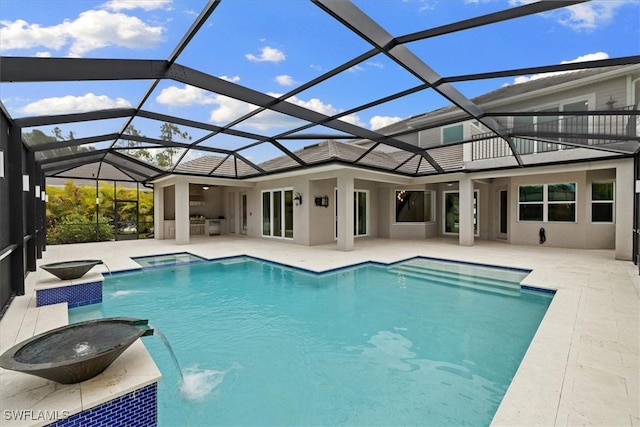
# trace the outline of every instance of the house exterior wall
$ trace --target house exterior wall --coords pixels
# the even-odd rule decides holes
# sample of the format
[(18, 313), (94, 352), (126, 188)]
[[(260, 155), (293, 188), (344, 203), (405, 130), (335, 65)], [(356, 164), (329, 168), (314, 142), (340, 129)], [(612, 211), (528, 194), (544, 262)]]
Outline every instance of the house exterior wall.
[[(318, 245), (332, 243), (335, 241), (335, 189), (338, 182), (334, 177), (325, 179), (313, 180), (309, 182), (309, 186), (308, 201), (304, 203), (308, 206), (309, 240), (309, 245)], [(315, 197), (323, 197), (328, 195), (329, 201), (329, 207), (314, 206)]]
[[(514, 177), (511, 181), (509, 195), (509, 206), (514, 208), (509, 212), (510, 224), (509, 240), (511, 244), (532, 245), (539, 244), (539, 229), (544, 227), (546, 236), (545, 246), (575, 248), (586, 248), (586, 234), (591, 232), (588, 226), (586, 209), (588, 205), (586, 196), (587, 188), (586, 171), (580, 172)], [(556, 222), (518, 221), (518, 193), (520, 185), (552, 184), (569, 182), (576, 183), (576, 222)]]
[[(603, 170), (571, 172), (513, 177), (510, 181), (509, 192), (509, 225), (508, 242), (515, 244), (534, 245), (539, 243), (539, 228), (545, 228), (546, 240), (543, 245), (557, 247), (592, 249), (613, 249), (616, 245), (615, 231), (617, 222), (625, 219), (616, 217), (614, 223), (593, 223), (591, 216), (591, 190), (593, 182), (615, 180), (616, 176), (615, 168)], [(572, 223), (567, 222), (518, 221), (518, 190), (520, 185), (565, 183), (571, 182), (576, 183), (576, 221)], [(632, 212), (632, 207), (627, 200), (620, 200), (616, 198), (615, 206), (627, 206)]]
[[(606, 103), (611, 99), (615, 100), (614, 108), (619, 108), (633, 104), (632, 100), (628, 99), (627, 81), (627, 77), (623, 75), (610, 79), (594, 82), (588, 85), (582, 85), (578, 87), (569, 87), (562, 89), (563, 84), (558, 87), (554, 87), (552, 91), (544, 92), (540, 91), (525, 98), (510, 102), (501, 102), (495, 105), (488, 105), (482, 106), (487, 112), (504, 111), (505, 108), (511, 111), (535, 111), (570, 100), (574, 100), (578, 98), (589, 97), (595, 99), (595, 104), (588, 107), (592, 110), (608, 110), (609, 106)], [(507, 126), (511, 127), (512, 123), (507, 123)]]

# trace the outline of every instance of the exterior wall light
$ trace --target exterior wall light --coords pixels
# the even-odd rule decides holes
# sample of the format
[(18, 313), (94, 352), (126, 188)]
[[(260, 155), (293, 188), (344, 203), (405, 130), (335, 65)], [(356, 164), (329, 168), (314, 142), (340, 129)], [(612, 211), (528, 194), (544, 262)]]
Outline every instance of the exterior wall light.
[(315, 197), (315, 206), (318, 206), (327, 208), (329, 205), (329, 198), (326, 194), (325, 196), (319, 197)]
[(302, 197), (300, 193), (298, 192), (297, 192), (293, 200), (295, 201), (297, 206), (301, 205), (302, 201)]

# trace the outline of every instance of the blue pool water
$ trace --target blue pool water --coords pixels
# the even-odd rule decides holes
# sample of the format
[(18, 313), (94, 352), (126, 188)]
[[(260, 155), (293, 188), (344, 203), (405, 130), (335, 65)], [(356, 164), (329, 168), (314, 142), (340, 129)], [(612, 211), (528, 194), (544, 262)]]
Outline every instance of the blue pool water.
[[(161, 426), (188, 425), (488, 425), (491, 420), (551, 300), (553, 295), (519, 289), (518, 283), (526, 273), (439, 263), (420, 259), (388, 267), (369, 264), (319, 275), (246, 258), (174, 266), (113, 275), (104, 281), (103, 303), (70, 310), (71, 322), (100, 317), (122, 316), (144, 318), (168, 338), (186, 377), (183, 384), (166, 348), (156, 336), (142, 339), (164, 376), (159, 385), (159, 422)], [(448, 271), (460, 276), (457, 285)]]

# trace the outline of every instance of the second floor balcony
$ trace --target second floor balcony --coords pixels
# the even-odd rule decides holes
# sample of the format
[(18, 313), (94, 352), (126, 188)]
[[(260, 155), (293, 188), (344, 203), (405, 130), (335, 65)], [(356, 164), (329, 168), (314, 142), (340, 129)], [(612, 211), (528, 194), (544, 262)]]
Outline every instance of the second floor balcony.
[[(508, 129), (508, 136), (519, 156), (562, 151), (577, 148), (586, 148), (620, 154), (633, 154), (640, 145), (640, 112), (630, 106), (610, 111), (564, 112), (560, 114), (527, 113), (496, 118)], [(515, 155), (506, 139), (498, 136), (492, 132), (483, 132), (479, 128), (472, 136), (470, 161), (476, 161), (509, 157)], [(507, 127), (504, 123), (511, 123), (511, 127)]]

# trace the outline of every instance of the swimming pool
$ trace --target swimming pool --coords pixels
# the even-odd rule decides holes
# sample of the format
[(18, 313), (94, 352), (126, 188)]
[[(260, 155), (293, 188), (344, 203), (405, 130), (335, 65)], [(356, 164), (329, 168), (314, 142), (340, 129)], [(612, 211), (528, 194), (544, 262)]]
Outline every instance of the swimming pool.
[[(143, 339), (164, 377), (159, 386), (159, 424), (164, 425), (485, 425), (489, 424), (551, 300), (551, 294), (519, 289), (518, 283), (527, 272), (495, 269), (417, 259), (389, 266), (368, 264), (318, 275), (250, 258), (238, 258), (145, 270), (141, 272), (116, 274), (104, 280), (103, 303), (70, 310), (71, 322), (99, 317), (126, 316), (146, 318), (168, 338), (185, 373), (185, 386), (178, 387), (179, 374), (162, 342), (153, 336)], [(453, 270), (459, 277), (455, 282), (447, 272)]]

